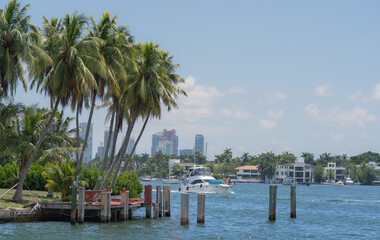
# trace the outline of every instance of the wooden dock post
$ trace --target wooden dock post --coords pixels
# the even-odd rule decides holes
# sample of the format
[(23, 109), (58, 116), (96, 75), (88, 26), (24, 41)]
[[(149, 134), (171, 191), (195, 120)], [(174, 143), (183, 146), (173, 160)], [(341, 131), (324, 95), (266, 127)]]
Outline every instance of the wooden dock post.
[(153, 206), (154, 219), (158, 219), (159, 217), (159, 204), (156, 202), (152, 204)]
[(271, 221), (275, 221), (276, 219), (276, 202), (277, 190), (277, 186), (270, 186), (269, 206), (269, 220)]
[(157, 186), (156, 189), (156, 201), (158, 205), (158, 217), (162, 217), (162, 195), (161, 186)]
[(77, 199), (77, 189), (74, 185), (72, 188), (72, 194), (71, 211), (71, 225), (75, 225), (76, 223), (76, 211), (77, 211), (76, 207), (77, 203), (76, 205)]
[(121, 203), (123, 206), (122, 211), (121, 209), (120, 219), (122, 219), (124, 221), (128, 220), (129, 208), (129, 191), (126, 191), (126, 190), (124, 187), (121, 192)]
[(146, 218), (151, 218), (152, 214), (152, 185), (145, 185), (144, 192), (144, 202), (147, 203), (146, 210)]
[(101, 222), (105, 222), (105, 223), (110, 221), (111, 217), (110, 200), (111, 200), (110, 197), (111, 193), (109, 192), (102, 192), (101, 195)]
[(182, 193), (181, 196), (181, 225), (188, 225), (189, 223), (189, 194), (187, 193)]
[(78, 196), (78, 223), (81, 224), (84, 222), (85, 203), (85, 188), (83, 187), (79, 187)]
[(169, 217), (171, 216), (170, 203), (170, 187), (168, 186), (164, 186), (164, 216), (168, 216)]
[(198, 194), (197, 205), (197, 223), (204, 223), (205, 221), (205, 194)]
[(296, 218), (296, 186), (291, 186), (291, 200), (290, 204), (291, 209), (290, 218)]

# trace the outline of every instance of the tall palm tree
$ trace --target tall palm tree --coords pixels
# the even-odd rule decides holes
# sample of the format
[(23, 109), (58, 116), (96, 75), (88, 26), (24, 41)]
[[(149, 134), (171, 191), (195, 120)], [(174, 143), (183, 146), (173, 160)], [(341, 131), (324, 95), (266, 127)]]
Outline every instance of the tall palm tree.
[(33, 78), (38, 80), (37, 85), (39, 90), (44, 91), (50, 96), (54, 96), (55, 103), (48, 122), (37, 143), (34, 150), (30, 156), (24, 171), (20, 173), (19, 180), (19, 184), (13, 197), (13, 201), (18, 201), (22, 200), (22, 195), (23, 185), (27, 172), (41, 145), (52, 123), (59, 104), (64, 106), (70, 103), (75, 106), (77, 102), (82, 96), (80, 89), (85, 87), (92, 88), (97, 88), (96, 82), (93, 73), (98, 68), (98, 74), (104, 75), (104, 70), (97, 50), (97, 46), (94, 41), (81, 39), (83, 29), (87, 22), (87, 18), (83, 15), (77, 15), (75, 12), (72, 16), (66, 15), (62, 22), (62, 31), (58, 31), (55, 27), (44, 26), (51, 33), (48, 40), (55, 46), (49, 54), (53, 62), (52, 67), (47, 72), (40, 72), (40, 74), (46, 74), (45, 78), (37, 74), (33, 75)]
[[(128, 165), (130, 159), (140, 139), (148, 121), (151, 116), (161, 118), (162, 103), (169, 112), (173, 107), (177, 107), (175, 100), (179, 93), (187, 95), (184, 91), (176, 85), (184, 80), (174, 73), (175, 69), (179, 66), (172, 63), (172, 59), (167, 52), (158, 49), (159, 46), (151, 43), (141, 43), (137, 46), (138, 50), (135, 59), (137, 66), (137, 71), (129, 77), (129, 86), (123, 91), (124, 103), (129, 113), (128, 124), (128, 128), (134, 126), (136, 120), (141, 117), (145, 121), (136, 141), (135, 145), (125, 164)], [(115, 173), (111, 183), (111, 189), (114, 184), (121, 165), (121, 161), (125, 153), (130, 136), (132, 130), (127, 131), (121, 149), (120, 149), (115, 162)]]
[(0, 8), (0, 98), (7, 96), (9, 91), (11, 96), (16, 91), (17, 81), (20, 80), (26, 92), (27, 89), (27, 84), (22, 63), (26, 63), (31, 73), (39, 68), (51, 63), (51, 61), (47, 55), (39, 46), (41, 42), (39, 30), (36, 26), (29, 24), (30, 17), (27, 12), (29, 5), (21, 7), (17, 0), (11, 0), (4, 10)]

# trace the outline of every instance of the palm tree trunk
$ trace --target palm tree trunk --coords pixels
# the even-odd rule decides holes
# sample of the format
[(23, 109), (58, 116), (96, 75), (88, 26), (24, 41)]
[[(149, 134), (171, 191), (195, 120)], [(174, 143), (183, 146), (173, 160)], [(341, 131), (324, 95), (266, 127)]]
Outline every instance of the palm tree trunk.
[(88, 137), (91, 126), (93, 113), (94, 111), (95, 104), (96, 98), (96, 90), (93, 90), (92, 96), (92, 100), (90, 112), (87, 124), (85, 136), (84, 143), (83, 143), (80, 155), (80, 158), (78, 162), (77, 160), (76, 168), (79, 169), (81, 167), (85, 151), (85, 150), (87, 146)]
[[(130, 136), (134, 126), (134, 124), (137, 118), (137, 116), (135, 116), (132, 121), (129, 122), (126, 134), (125, 135), (121, 148), (119, 150), (117, 155), (108, 172), (107, 171), (107, 175), (103, 181), (103, 182), (100, 189), (104, 189), (107, 185), (109, 181), (113, 170), (116, 169), (118, 173), (118, 169), (116, 168), (120, 168), (121, 161), (126, 150)], [(116, 172), (113, 177), (114, 178), (118, 177), (117, 176)]]
[(122, 172), (126, 171), (128, 165), (130, 160), (131, 159), (134, 152), (144, 131), (150, 116), (150, 112), (151, 114), (150, 110), (146, 118), (142, 128), (137, 139), (136, 140), (136, 141), (132, 149), (130, 155), (129, 153), (128, 159), (127, 159), (123, 169)]
[(99, 175), (97, 182), (94, 188), (94, 190), (97, 190), (100, 184), (100, 182), (102, 178), (103, 173), (105, 169), (108, 156), (108, 153), (111, 140), (112, 136), (113, 127), (115, 115), (116, 109), (114, 108), (113, 110), (111, 119), (110, 124), (110, 129), (111, 133), (108, 136), (108, 137), (104, 154), (103, 159), (103, 160)]
[(26, 176), (31, 165), (44, 139), (52, 123), (59, 104), (59, 99), (57, 99), (49, 120), (47, 125), (41, 134), (39, 139), (35, 147), (35, 149), (32, 153), (27, 162), (26, 167), (21, 173), (20, 171), (19, 181), (19, 185), (18, 183), (17, 189), (12, 199), (15, 202), (21, 201), (23, 198), (23, 187)]
[(76, 117), (76, 148), (78, 148), (74, 151), (76, 151), (76, 161), (80, 160), (79, 159), (79, 151), (78, 153), (79, 145), (79, 102), (77, 106)]

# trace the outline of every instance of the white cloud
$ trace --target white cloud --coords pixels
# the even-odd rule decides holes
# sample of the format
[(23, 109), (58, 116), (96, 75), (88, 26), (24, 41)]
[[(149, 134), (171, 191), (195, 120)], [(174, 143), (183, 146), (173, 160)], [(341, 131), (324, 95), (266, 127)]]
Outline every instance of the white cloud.
[(320, 122), (324, 122), (337, 123), (341, 127), (348, 127), (353, 125), (357, 125), (363, 128), (367, 122), (371, 122), (377, 119), (375, 115), (368, 113), (368, 110), (364, 109), (359, 106), (357, 106), (350, 110), (349, 111), (340, 109), (340, 107), (338, 107), (324, 111), (321, 111), (317, 105), (313, 103), (309, 103), (304, 109), (307, 114), (314, 120)]
[(185, 78), (185, 82), (183, 83), (178, 84), (178, 86), (185, 89), (190, 88), (194, 86), (196, 81), (194, 77), (192, 76), (188, 76)]
[(220, 112), (221, 116), (224, 117), (228, 117), (238, 119), (249, 119), (251, 116), (252, 115), (248, 112), (241, 110), (235, 110), (237, 111), (226, 109), (222, 109)]
[(325, 84), (327, 85), (323, 85), (315, 87), (314, 91), (317, 96), (329, 96), (330, 94), (330, 92), (329, 87), (330, 89), (330, 84)]
[(278, 99), (286, 100), (287, 98), (287, 94), (282, 92), (276, 91), (274, 93), (274, 97)]
[(208, 106), (210, 105), (218, 98), (222, 95), (215, 87), (209, 86), (196, 85), (189, 90), (187, 92), (188, 97), (183, 100), (183, 104), (187, 106), (196, 107)]
[(369, 101), (370, 99), (370, 97), (366, 96), (360, 91), (358, 91), (358, 92), (349, 96), (349, 99), (353, 101), (359, 102), (363, 102), (364, 103)]
[(376, 100), (380, 100), (380, 84), (376, 84), (375, 88), (372, 93), (372, 99)]
[(283, 111), (279, 110), (280, 111), (268, 110), (267, 113), (268, 116), (273, 119), (281, 119), (283, 115)]
[(248, 112), (240, 110), (237, 110), (235, 113), (236, 118), (241, 119), (249, 119), (251, 116), (252, 115)]
[(335, 133), (331, 133), (330, 135), (330, 139), (333, 140), (343, 140), (345, 138), (344, 134)]
[(229, 89), (228, 90), (227, 92), (235, 94), (243, 94), (247, 92), (247, 91), (244, 87), (240, 86), (235, 86)]
[(363, 132), (360, 136), (360, 138), (365, 139), (373, 139), (373, 136), (368, 135), (367, 133)]
[(265, 120), (263, 119), (259, 121), (259, 127), (265, 129), (272, 129), (276, 127), (277, 127), (277, 125), (276, 121), (272, 120)]

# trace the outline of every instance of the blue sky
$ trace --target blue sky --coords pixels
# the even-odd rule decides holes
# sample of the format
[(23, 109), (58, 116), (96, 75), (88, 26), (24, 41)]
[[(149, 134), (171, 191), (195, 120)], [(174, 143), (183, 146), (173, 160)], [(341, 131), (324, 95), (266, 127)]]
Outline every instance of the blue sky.
[[(103, 1), (87, 0), (75, 1), (21, 0), (22, 4), (31, 3), (30, 12), (32, 23), (41, 26), (42, 17), (62, 17), (67, 13), (79, 12), (99, 18), (104, 10), (119, 16), (117, 24), (129, 26), (137, 41), (153, 41), (174, 56), (174, 62), (181, 64), (178, 73), (187, 80), (184, 87), (189, 96), (178, 98), (179, 109), (163, 114), (162, 119), (150, 121), (136, 153), (150, 153), (151, 135), (165, 128), (177, 130), (180, 149), (193, 147), (195, 134), (202, 133), (208, 145), (208, 159), (213, 160), (214, 155), (222, 153), (225, 148), (231, 148), (235, 157), (245, 152), (253, 154), (269, 151), (277, 152), (290, 151), (298, 156), (303, 152), (313, 152), (316, 156), (324, 152), (354, 155), (367, 151), (379, 152), (380, 82), (380, 30), (380, 1), (184, 1)], [(93, 153), (103, 138), (105, 110), (95, 112)], [(20, 87), (15, 99), (28, 103), (39, 102), (39, 106), (48, 106), (49, 101), (31, 89), (26, 95)], [(84, 112), (80, 120), (87, 121), (88, 112)], [(68, 115), (73, 115), (68, 107), (65, 111)]]

